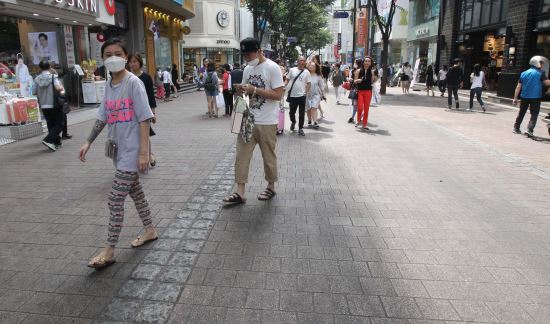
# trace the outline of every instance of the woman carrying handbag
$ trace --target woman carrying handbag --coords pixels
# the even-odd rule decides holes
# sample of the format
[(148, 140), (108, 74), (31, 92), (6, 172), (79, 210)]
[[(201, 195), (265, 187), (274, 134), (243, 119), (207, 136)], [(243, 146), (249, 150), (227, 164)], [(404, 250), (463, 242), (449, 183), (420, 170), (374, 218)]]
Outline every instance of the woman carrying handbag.
[(378, 71), (373, 67), (374, 65), (371, 57), (366, 56), (363, 62), (363, 66), (355, 72), (354, 81), (358, 91), (357, 122), (356, 127), (358, 127), (362, 124), (362, 130), (370, 130), (367, 126), (368, 122), (368, 117), (371, 99), (372, 97), (372, 84), (378, 80)]

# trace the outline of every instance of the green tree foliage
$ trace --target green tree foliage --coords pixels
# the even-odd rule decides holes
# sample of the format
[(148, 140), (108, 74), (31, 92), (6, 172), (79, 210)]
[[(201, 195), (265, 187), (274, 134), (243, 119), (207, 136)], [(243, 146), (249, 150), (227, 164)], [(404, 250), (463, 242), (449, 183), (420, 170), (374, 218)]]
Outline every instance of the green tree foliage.
[[(272, 33), (271, 44), (277, 56), (293, 58), (298, 54), (295, 48), (299, 47), (304, 55), (315, 49), (323, 47), (332, 41), (331, 35), (328, 29), (328, 14), (325, 10), (326, 7), (332, 4), (333, 0), (247, 0), (247, 7), (252, 13), (254, 18), (255, 36), (262, 40), (265, 33), (265, 29), (260, 27), (265, 21)], [(287, 43), (287, 37), (296, 37), (298, 42), (290, 44)]]

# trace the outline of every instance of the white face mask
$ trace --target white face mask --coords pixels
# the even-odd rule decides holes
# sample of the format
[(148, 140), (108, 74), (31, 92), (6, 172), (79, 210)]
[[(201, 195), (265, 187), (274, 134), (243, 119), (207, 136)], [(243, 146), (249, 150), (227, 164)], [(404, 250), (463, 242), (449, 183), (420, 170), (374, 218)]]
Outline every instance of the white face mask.
[(259, 58), (257, 58), (253, 60), (247, 62), (247, 65), (254, 67), (258, 65), (259, 63)]
[(125, 69), (127, 60), (121, 57), (117, 56), (111, 56), (104, 61), (104, 64), (107, 69), (112, 72), (119, 72)]
[(24, 63), (23, 59), (20, 58), (18, 61), (18, 64), (23, 64)]

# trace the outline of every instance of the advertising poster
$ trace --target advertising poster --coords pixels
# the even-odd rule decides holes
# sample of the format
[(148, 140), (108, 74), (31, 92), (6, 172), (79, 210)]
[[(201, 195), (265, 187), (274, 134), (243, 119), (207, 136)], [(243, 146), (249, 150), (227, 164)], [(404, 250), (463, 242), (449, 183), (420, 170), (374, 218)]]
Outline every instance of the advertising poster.
[(65, 25), (64, 28), (64, 37), (66, 52), (67, 58), (67, 62), (69, 67), (73, 67), (76, 63), (76, 62), (73, 39), (72, 26)]
[(30, 48), (33, 64), (37, 65), (41, 60), (45, 59), (55, 63), (59, 64), (58, 46), (57, 45), (56, 32), (33, 32), (28, 34), (29, 48)]
[(102, 64), (103, 66), (103, 61), (101, 55), (101, 47), (105, 41), (104, 37), (102, 34), (94, 33), (89, 33), (90, 39), (90, 57), (91, 59), (96, 61), (99, 68)]

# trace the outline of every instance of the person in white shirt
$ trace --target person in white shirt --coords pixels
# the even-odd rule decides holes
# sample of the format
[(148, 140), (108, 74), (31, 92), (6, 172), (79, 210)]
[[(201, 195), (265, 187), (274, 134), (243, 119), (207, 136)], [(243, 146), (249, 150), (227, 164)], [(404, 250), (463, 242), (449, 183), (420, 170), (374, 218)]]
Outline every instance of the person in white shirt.
[(473, 111), (473, 100), (475, 95), (484, 113), (486, 109), (482, 100), (481, 96), (485, 82), (485, 75), (481, 68), (480, 64), (474, 64), (474, 72), (470, 76), (471, 85), (470, 94), (469, 111)]
[(264, 165), (265, 179), (268, 183), (266, 189), (257, 196), (258, 200), (265, 201), (272, 199), (276, 195), (275, 188), (275, 183), (278, 179), (276, 148), (279, 107), (279, 103), (284, 93), (284, 85), (280, 67), (274, 62), (265, 57), (260, 47), (260, 42), (254, 38), (246, 38), (240, 42), (241, 53), (247, 64), (243, 72), (242, 84), (235, 85), (239, 95), (245, 94), (249, 96), (250, 113), (254, 116), (254, 124), (249, 142), (245, 142), (242, 133), (238, 135), (237, 142), (235, 166), (235, 181), (237, 185), (236, 192), (224, 198), (222, 202), (234, 205), (245, 203), (245, 187), (248, 180), (249, 166), (257, 143), (260, 147)]
[(446, 91), (446, 77), (448, 70), (447, 65), (444, 65), (442, 69), (438, 71), (438, 87), (441, 93), (441, 95), (439, 96), (443, 97)]
[(288, 95), (287, 100), (289, 103), (290, 112), (289, 112), (291, 123), (290, 130), (294, 132), (296, 121), (295, 115), (298, 108), (299, 108), (299, 128), (298, 135), (305, 136), (303, 129), (305, 118), (306, 98), (307, 94), (310, 90), (311, 84), (310, 79), (311, 77), (309, 71), (305, 69), (306, 63), (305, 57), (301, 56), (298, 59), (298, 63), (297, 67), (290, 69), (286, 82), (286, 86), (288, 91)]
[(166, 68), (162, 73), (162, 79), (165, 91), (165, 97), (164, 101), (171, 101), (170, 96), (171, 92), (171, 88), (173, 85), (171, 73), (169, 68)]

